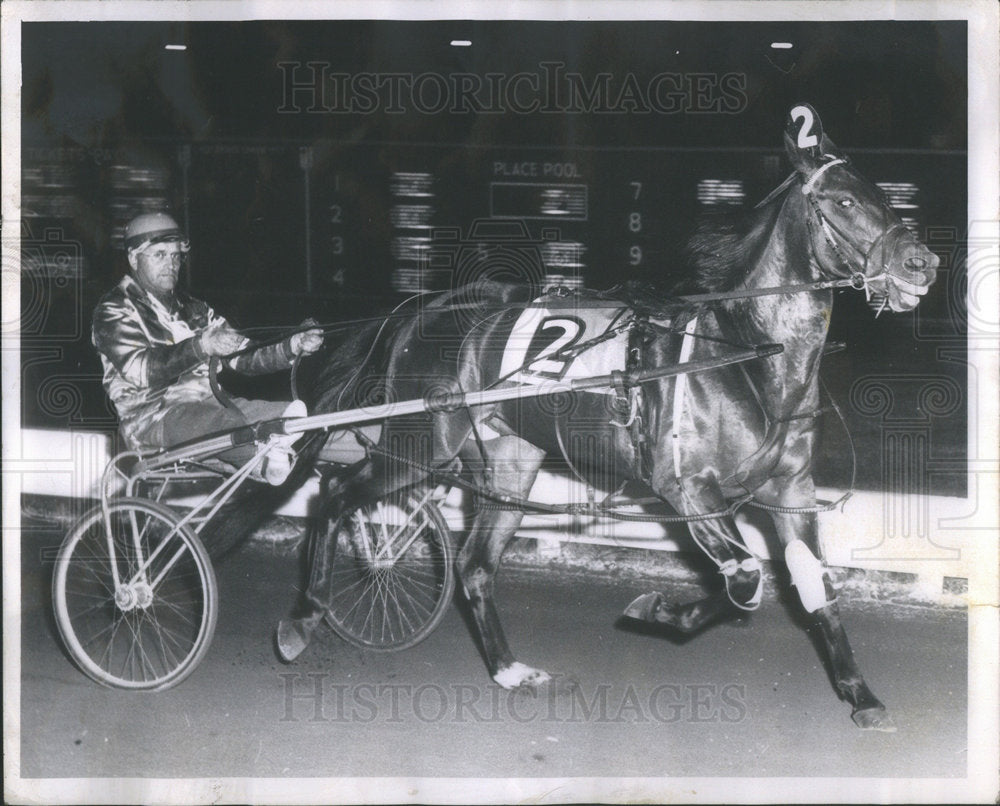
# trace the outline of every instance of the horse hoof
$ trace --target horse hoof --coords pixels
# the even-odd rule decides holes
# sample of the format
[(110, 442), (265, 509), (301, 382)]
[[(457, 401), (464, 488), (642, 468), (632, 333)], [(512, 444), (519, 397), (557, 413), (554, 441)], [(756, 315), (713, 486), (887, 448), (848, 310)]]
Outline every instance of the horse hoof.
[(763, 591), (763, 578), (760, 571), (750, 572), (744, 572), (740, 570), (734, 575), (725, 577), (726, 590), (730, 601), (740, 610), (746, 612), (751, 612), (757, 609), (761, 604)]
[(278, 624), (276, 632), (276, 646), (281, 659), (286, 662), (293, 662), (307, 647), (311, 638), (313, 630), (301, 619), (282, 619)]
[(535, 688), (548, 682), (553, 678), (543, 670), (533, 668), (519, 662), (515, 662), (510, 666), (500, 670), (492, 677), (503, 689)]
[(857, 710), (852, 713), (852, 720), (861, 728), (865, 730), (871, 730), (891, 733), (896, 732), (897, 728), (893, 720), (884, 707), (873, 707), (860, 710)]
[(655, 620), (655, 615), (662, 604), (663, 598), (661, 594), (654, 592), (641, 595), (629, 604), (624, 611), (624, 616), (630, 618), (646, 622), (651, 622)]

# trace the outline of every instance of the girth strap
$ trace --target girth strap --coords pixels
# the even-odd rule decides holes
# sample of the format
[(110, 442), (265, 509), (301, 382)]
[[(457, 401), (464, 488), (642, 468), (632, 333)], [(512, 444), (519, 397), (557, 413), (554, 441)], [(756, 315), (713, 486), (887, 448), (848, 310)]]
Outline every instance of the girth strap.
[[(681, 466), (680, 423), (683, 412), (684, 402), (687, 389), (687, 373), (682, 373), (676, 376), (674, 388), (672, 414), (671, 437), (675, 478), (679, 481), (681, 477)], [(689, 361), (694, 345), (694, 335), (699, 317), (695, 316), (690, 319), (685, 328), (678, 363), (683, 365)]]
[[(645, 454), (647, 445), (642, 412), (642, 386), (635, 385), (628, 389), (629, 416), (624, 425), (628, 428), (634, 452), (636, 477), (649, 484)], [(625, 368), (627, 374), (638, 372), (642, 365), (644, 343), (648, 336), (648, 322), (643, 316), (630, 328)]]

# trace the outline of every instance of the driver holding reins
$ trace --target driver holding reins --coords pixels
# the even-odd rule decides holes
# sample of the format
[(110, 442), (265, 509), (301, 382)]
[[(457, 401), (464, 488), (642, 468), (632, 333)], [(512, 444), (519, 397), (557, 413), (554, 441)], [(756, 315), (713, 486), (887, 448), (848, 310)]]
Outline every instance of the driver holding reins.
[[(177, 287), (180, 268), (190, 247), (175, 220), (164, 212), (139, 214), (127, 224), (124, 237), (130, 273), (98, 303), (93, 316), (92, 339), (101, 356), (104, 370), (103, 385), (118, 414), (121, 433), (132, 449), (146, 452), (169, 447), (212, 433), (275, 418), (305, 416), (305, 404), (232, 398), (233, 408), (221, 403), (213, 393), (208, 365), (212, 356), (227, 357), (226, 366), (245, 375), (260, 375), (288, 369), (297, 356), (316, 352), (323, 345), (323, 331), (317, 327), (300, 331), (278, 343), (247, 350), (250, 341), (207, 304)], [(278, 438), (263, 461), (258, 478), (276, 486), (285, 481), (294, 463), (293, 443), (301, 434)], [(252, 447), (230, 451), (228, 457), (241, 463), (252, 457)]]

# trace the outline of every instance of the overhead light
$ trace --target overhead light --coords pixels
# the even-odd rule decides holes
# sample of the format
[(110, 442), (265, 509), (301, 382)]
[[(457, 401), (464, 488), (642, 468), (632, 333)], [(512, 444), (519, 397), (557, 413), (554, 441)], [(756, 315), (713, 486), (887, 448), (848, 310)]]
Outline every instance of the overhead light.
[(789, 42), (772, 42), (770, 46), (773, 49), (793, 49), (793, 44)]
[(185, 51), (187, 48), (187, 46), (182, 44), (168, 44), (164, 46), (165, 50), (178, 51)]
[(456, 47), (470, 47), (472, 43), (471, 40), (460, 40), (456, 39), (451, 41), (449, 45)]

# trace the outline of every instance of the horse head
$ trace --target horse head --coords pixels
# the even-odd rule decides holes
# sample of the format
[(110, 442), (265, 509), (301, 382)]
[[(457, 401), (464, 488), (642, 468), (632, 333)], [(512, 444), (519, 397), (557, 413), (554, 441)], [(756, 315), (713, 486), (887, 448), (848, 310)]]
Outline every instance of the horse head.
[(901, 312), (914, 308), (935, 280), (939, 259), (908, 230), (890, 206), (883, 192), (856, 172), (847, 157), (840, 152), (824, 131), (818, 114), (807, 104), (799, 104), (790, 109), (784, 133), (785, 149), (800, 181), (800, 187), (809, 207), (814, 255), (825, 274), (851, 278), (856, 286), (876, 295), (894, 311)]

